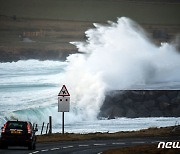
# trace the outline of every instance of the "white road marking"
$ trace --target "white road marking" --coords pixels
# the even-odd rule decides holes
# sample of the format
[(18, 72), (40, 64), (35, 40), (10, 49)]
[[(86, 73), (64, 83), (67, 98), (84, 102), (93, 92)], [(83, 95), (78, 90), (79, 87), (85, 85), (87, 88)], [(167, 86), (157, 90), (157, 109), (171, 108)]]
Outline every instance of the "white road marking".
[(96, 146), (107, 145), (103, 143), (101, 144), (94, 144), (94, 146)]
[(63, 149), (75, 147), (73, 146), (67, 146), (62, 148), (65, 148)]
[(41, 150), (41, 152), (45, 152), (49, 150), (50, 149), (45, 149)]
[(88, 145), (77, 145), (80, 147), (86, 147), (90, 145)]
[(32, 153), (32, 154), (39, 153), (39, 151), (35, 151), (33, 152)]
[(118, 142), (120, 143), (111, 143), (114, 145), (124, 145), (126, 143), (122, 142)]
[(61, 148), (52, 148), (51, 151), (55, 150), (59, 150)]
[(140, 141), (134, 141), (136, 142), (131, 142), (137, 144), (142, 144), (146, 142)]
[(162, 141), (153, 141), (150, 143), (157, 143)]

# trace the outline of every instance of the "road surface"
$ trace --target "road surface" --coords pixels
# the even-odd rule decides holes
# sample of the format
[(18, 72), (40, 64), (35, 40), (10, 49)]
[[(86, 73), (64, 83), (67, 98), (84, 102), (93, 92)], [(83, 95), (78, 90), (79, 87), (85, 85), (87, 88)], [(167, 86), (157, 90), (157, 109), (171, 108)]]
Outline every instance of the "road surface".
[(180, 140), (180, 136), (175, 136), (177, 137), (147, 137), (131, 138), (104, 140), (95, 140), (75, 141), (67, 141), (61, 142), (63, 141), (55, 142), (41, 143), (37, 143), (37, 147), (36, 150), (29, 150), (25, 147), (8, 147), (8, 149), (4, 150), (0, 150), (0, 154), (36, 154), (40, 153), (47, 154), (99, 154), (105, 150), (114, 148), (125, 147), (136, 145), (149, 144), (158, 143), (161, 141), (178, 141)]

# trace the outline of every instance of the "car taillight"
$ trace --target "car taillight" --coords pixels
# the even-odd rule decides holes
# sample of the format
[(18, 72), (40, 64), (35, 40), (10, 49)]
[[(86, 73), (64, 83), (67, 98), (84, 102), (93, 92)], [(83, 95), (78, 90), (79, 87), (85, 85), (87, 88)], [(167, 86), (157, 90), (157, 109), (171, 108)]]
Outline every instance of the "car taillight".
[(7, 123), (5, 123), (3, 128), (2, 129), (2, 133), (5, 133), (5, 130), (7, 126)]
[(31, 130), (30, 125), (31, 124), (27, 123), (27, 128), (28, 134), (31, 134)]

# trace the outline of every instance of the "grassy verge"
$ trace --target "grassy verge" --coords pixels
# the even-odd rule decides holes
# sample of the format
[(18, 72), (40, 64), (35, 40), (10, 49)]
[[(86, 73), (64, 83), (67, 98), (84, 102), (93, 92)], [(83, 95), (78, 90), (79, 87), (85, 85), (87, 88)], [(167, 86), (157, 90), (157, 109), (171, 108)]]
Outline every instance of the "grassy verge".
[(37, 142), (47, 142), (64, 141), (69, 141), (82, 140), (99, 139), (110, 139), (125, 138), (132, 137), (130, 138), (141, 137), (162, 137), (167, 136), (167, 137), (180, 135), (180, 131), (172, 131), (178, 126), (173, 126), (169, 127), (153, 128), (152, 128), (140, 130), (141, 131), (125, 131), (113, 133), (102, 133), (96, 132), (98, 133), (80, 134), (76, 134), (70, 133), (72, 134), (67, 133), (63, 135), (63, 134), (58, 133), (54, 134), (42, 135), (37, 136)]
[(122, 148), (116, 149), (111, 149), (103, 152), (103, 154), (133, 154), (131, 153), (136, 154), (178, 154), (180, 153), (180, 149), (164, 149), (160, 148), (160, 149), (157, 148), (157, 144), (152, 144), (154, 145), (141, 145), (129, 147)]

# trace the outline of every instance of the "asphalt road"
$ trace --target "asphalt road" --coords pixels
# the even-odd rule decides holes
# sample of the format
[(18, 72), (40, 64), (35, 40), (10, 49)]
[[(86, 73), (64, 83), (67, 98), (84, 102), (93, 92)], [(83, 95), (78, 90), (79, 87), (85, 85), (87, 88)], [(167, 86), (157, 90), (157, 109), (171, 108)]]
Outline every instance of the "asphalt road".
[(150, 144), (157, 143), (161, 141), (178, 141), (180, 140), (180, 136), (176, 136), (176, 137), (154, 137), (128, 138), (122, 139), (102, 140), (94, 140), (76, 141), (56, 142), (42, 143), (38, 143), (37, 146), (36, 150), (27, 150), (27, 148), (21, 147), (8, 147), (8, 149), (4, 150), (0, 150), (0, 154), (34, 154), (38, 153), (49, 154), (99, 154), (105, 150), (115, 148), (133, 146), (133, 145)]

